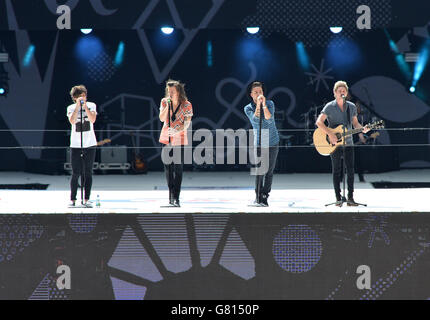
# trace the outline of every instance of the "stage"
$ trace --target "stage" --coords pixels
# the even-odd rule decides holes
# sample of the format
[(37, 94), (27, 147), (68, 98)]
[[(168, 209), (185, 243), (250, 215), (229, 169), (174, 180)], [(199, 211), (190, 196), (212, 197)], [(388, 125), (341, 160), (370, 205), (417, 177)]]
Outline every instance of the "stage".
[[(365, 174), (365, 182), (360, 182), (356, 174), (354, 199), (358, 202), (364, 203), (368, 206), (348, 207), (324, 206), (335, 200), (330, 174), (275, 174), (272, 191), (269, 198), (269, 207), (254, 207), (248, 206), (253, 202), (255, 195), (253, 188), (254, 178), (246, 172), (184, 172), (181, 196), (181, 208), (167, 208), (161, 207), (167, 204), (168, 194), (164, 172), (151, 172), (145, 175), (94, 175), (91, 199), (95, 208), (88, 209), (76, 208), (68, 208), (70, 176), (55, 176), (21, 173), (5, 172), (0, 174), (2, 185), (17, 185), (21, 188), (26, 185), (47, 185), (45, 190), (0, 190), (0, 214), (50, 214), (83, 213), (119, 214), (128, 213), (140, 214), (161, 213), (225, 213), (232, 214), (252, 212), (295, 213), (362, 212), (425, 212), (429, 210), (428, 200), (429, 188), (374, 188), (373, 183), (425, 183), (430, 170), (407, 170), (375, 174)], [(101, 207), (95, 207), (95, 201), (99, 194)], [(78, 189), (78, 199), (81, 194)]]
[[(50, 176), (10, 172), (1, 174), (2, 188), (8, 184), (46, 187), (46, 190), (1, 190), (0, 239), (0, 299), (54, 300), (59, 299), (104, 299), (211, 300), (312, 299), (325, 300), (426, 299), (430, 297), (428, 270), (429, 266), (430, 224), (427, 201), (428, 188), (374, 189), (372, 182), (424, 183), (430, 170), (406, 170), (381, 174), (365, 174), (365, 182), (356, 181), (356, 201), (366, 202), (368, 207), (324, 207), (325, 203), (333, 200), (330, 174), (276, 174), (268, 208), (256, 208), (246, 206), (253, 200), (252, 177), (243, 172), (233, 173), (185, 172), (181, 197), (182, 208), (159, 208), (166, 202), (167, 192), (163, 172), (153, 172), (143, 175), (95, 175), (92, 200), (99, 194), (102, 207), (90, 209), (67, 209), (69, 176)], [(360, 282), (369, 285), (367, 289), (360, 286)]]

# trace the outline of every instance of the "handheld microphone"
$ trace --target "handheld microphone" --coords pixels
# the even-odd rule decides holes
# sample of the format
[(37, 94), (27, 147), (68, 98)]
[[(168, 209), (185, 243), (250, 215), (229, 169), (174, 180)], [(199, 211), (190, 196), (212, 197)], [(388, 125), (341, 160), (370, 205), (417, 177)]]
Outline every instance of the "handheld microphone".
[(80, 102), (81, 108), (84, 104), (84, 101), (82, 100), (80, 100)]
[(341, 96), (344, 101), (346, 98), (346, 97), (343, 93)]

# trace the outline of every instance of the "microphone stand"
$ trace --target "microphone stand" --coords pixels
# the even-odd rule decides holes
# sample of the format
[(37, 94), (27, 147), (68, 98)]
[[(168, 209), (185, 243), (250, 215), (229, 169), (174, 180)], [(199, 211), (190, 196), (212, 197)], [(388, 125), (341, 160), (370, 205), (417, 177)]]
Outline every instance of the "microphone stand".
[[(262, 122), (262, 106), (260, 103), (259, 118), (259, 135), (257, 151), (258, 156), (261, 157), (261, 146)], [(261, 202), (261, 192), (262, 176), (260, 175), (256, 176), (258, 177), (257, 194), (258, 192), (257, 199), (259, 205)]]
[(80, 108), (80, 120), (81, 128), (80, 132), (81, 140), (80, 154), (81, 160), (80, 164), (81, 168), (81, 207), (86, 209), (86, 205), (84, 205), (84, 188), (85, 184), (84, 169), (84, 161), (83, 142), (83, 104), (81, 99)]
[[(162, 208), (167, 207), (175, 207), (174, 203), (173, 202), (173, 191), (171, 187), (171, 186), (173, 179), (173, 163), (169, 164), (167, 169), (168, 171), (168, 178), (169, 198), (169, 204), (167, 205), (163, 205), (161, 206)], [(168, 143), (170, 147), (171, 145), (171, 137), (169, 133), (169, 129), (171, 128), (171, 115), (173, 111), (172, 103), (170, 98), (169, 97), (168, 104)]]
[[(257, 184), (257, 197), (256, 195), (257, 204), (252, 204), (248, 206), (257, 207), (261, 207), (261, 188), (262, 178), (263, 177), (258, 174), (258, 170), (256, 170), (256, 174), (257, 174), (256, 178)], [(262, 106), (260, 106), (259, 115), (259, 125), (258, 134), (259, 136), (257, 144), (257, 156), (261, 158), (261, 143), (262, 123)]]

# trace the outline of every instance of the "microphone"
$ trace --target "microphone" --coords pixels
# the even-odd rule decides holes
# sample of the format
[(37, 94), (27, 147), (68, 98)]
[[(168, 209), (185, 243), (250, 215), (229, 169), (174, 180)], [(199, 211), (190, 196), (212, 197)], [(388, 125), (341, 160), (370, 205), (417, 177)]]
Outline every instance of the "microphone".
[(80, 102), (81, 108), (84, 104), (84, 101), (82, 100), (80, 100)]
[(344, 101), (346, 98), (346, 97), (343, 93), (341, 96)]

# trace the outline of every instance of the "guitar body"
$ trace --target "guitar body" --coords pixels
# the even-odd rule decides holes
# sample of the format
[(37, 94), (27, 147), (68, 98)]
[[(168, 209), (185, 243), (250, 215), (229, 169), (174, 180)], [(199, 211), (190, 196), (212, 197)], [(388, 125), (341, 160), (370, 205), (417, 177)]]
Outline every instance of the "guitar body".
[(331, 144), (328, 136), (322, 129), (318, 128), (314, 131), (313, 137), (313, 141), (314, 145), (318, 152), (322, 155), (327, 156), (334, 152), (339, 146), (343, 145), (343, 139), (344, 141), (343, 132), (343, 125), (340, 125), (333, 129), (328, 129), (333, 132), (337, 137), (338, 138), (338, 142), (334, 145)]
[(133, 170), (137, 173), (146, 173), (147, 169), (146, 164), (141, 154), (135, 154), (135, 158), (132, 164), (132, 166)]
[[(347, 136), (362, 132), (363, 128), (354, 129), (348, 130), (343, 131), (343, 125), (340, 125), (333, 129), (329, 128), (328, 129), (335, 134), (338, 140), (334, 145), (331, 144), (328, 136), (322, 129), (318, 128), (314, 131), (313, 138), (313, 143), (315, 147), (320, 154), (325, 156), (329, 155), (335, 151), (339, 146), (343, 145), (344, 138)], [(384, 123), (383, 119), (378, 121), (364, 126), (370, 130), (384, 128)], [(374, 133), (373, 138), (376, 138), (379, 134)]]

